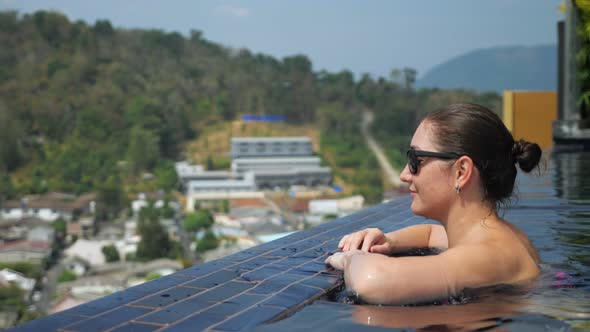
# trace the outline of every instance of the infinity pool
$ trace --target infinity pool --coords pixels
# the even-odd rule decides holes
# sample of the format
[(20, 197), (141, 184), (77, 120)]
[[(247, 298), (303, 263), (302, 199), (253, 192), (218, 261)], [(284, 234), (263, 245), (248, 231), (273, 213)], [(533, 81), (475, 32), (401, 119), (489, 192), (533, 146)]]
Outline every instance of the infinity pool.
[(397, 330), (436, 331), (479, 330), (544, 331), (590, 330), (590, 153), (560, 153), (552, 155), (539, 175), (519, 175), (517, 182), (517, 197), (508, 208), (503, 211), (505, 218), (511, 221), (527, 233), (539, 252), (542, 260), (542, 274), (533, 289), (525, 291), (503, 288), (490, 289), (482, 292), (477, 296), (454, 304), (415, 306), (380, 306), (347, 304), (340, 301), (318, 300), (287, 318), (277, 322), (258, 327), (259, 331), (305, 331), (310, 330), (333, 331)]

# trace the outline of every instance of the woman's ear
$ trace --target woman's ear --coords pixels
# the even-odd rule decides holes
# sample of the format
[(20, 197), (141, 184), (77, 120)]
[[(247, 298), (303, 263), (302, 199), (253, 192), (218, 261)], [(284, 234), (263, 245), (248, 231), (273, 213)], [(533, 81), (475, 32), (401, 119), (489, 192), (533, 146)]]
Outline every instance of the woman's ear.
[(463, 188), (465, 184), (467, 184), (472, 177), (474, 173), (474, 164), (472, 159), (468, 156), (460, 156), (455, 163), (456, 167), (455, 174), (455, 186), (459, 188)]

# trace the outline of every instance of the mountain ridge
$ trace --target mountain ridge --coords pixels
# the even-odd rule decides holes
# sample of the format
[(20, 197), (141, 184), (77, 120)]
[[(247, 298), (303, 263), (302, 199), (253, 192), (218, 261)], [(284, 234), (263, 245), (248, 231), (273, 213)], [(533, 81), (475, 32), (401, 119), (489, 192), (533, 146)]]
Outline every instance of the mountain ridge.
[(426, 72), (424, 76), (417, 80), (416, 86), (423, 88), (460, 89), (468, 89), (480, 92), (494, 91), (500, 93), (504, 90), (557, 90), (557, 45), (515, 46), (501, 46), (474, 50), (450, 59), (438, 65)]

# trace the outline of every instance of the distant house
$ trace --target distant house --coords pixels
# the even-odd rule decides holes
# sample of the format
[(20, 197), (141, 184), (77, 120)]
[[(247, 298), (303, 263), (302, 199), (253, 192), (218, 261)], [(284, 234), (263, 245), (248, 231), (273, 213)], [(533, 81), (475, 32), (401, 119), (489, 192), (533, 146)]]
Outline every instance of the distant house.
[(113, 241), (92, 241), (84, 239), (79, 239), (71, 246), (64, 251), (66, 256), (72, 258), (76, 257), (88, 262), (90, 266), (102, 265), (106, 263), (106, 260), (102, 251), (103, 246), (113, 245)]
[(38, 264), (42, 262), (44, 258), (48, 257), (51, 252), (51, 243), (42, 241), (33, 241), (21, 240), (19, 241), (9, 242), (0, 244), (0, 261), (10, 263), (14, 262), (27, 261)]
[(5, 268), (0, 271), (0, 285), (5, 286), (10, 284), (14, 284), (18, 286), (21, 290), (25, 291), (25, 297), (29, 297), (28, 296), (34, 288), (35, 284), (35, 279), (27, 278), (22, 273), (9, 269)]
[(52, 226), (46, 225), (39, 225), (33, 227), (29, 229), (27, 236), (27, 240), (35, 242), (37, 241), (44, 242), (53, 243), (55, 236), (55, 230)]
[(48, 194), (24, 197), (19, 201), (14, 200), (4, 202), (1, 213), (2, 219), (20, 219), (30, 217), (36, 217), (46, 221), (54, 221), (59, 218), (69, 221), (75, 220), (83, 215), (93, 215), (95, 211), (96, 201), (96, 194), (92, 193), (79, 196), (53, 192)]
[[(163, 194), (159, 193), (139, 193), (137, 199), (131, 202), (131, 208), (134, 216), (138, 216), (140, 211), (144, 208), (149, 206), (150, 204), (154, 204), (154, 207), (159, 209), (164, 207), (166, 203), (164, 199)], [(181, 207), (179, 203), (175, 201), (168, 201), (167, 203), (170, 208), (176, 211), (180, 210)]]
[(309, 213), (316, 215), (337, 214), (335, 215), (348, 214), (357, 211), (363, 208), (364, 199), (361, 195), (357, 195), (346, 198), (336, 199), (318, 199), (309, 201)]
[(3, 220), (0, 224), (0, 242), (8, 242), (20, 240), (24, 240), (26, 237), (28, 232), (28, 228), (26, 224), (22, 224), (18, 221), (14, 220)]

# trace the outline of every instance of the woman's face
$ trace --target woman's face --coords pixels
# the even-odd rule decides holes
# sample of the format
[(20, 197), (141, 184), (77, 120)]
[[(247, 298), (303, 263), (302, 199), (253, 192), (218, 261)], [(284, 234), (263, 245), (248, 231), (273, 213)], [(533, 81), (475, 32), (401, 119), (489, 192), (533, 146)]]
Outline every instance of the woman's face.
[[(412, 203), (411, 208), (414, 213), (435, 220), (441, 220), (450, 204), (450, 200), (455, 196), (454, 185), (451, 174), (451, 168), (449, 160), (444, 160), (432, 157), (418, 157), (419, 163), (417, 174), (411, 174), (407, 164), (400, 175), (401, 180), (409, 184), (409, 188), (412, 199)], [(431, 129), (431, 125), (427, 121), (423, 121), (416, 130), (411, 141), (411, 149), (434, 152), (443, 152), (433, 144), (433, 140), (434, 136)]]

